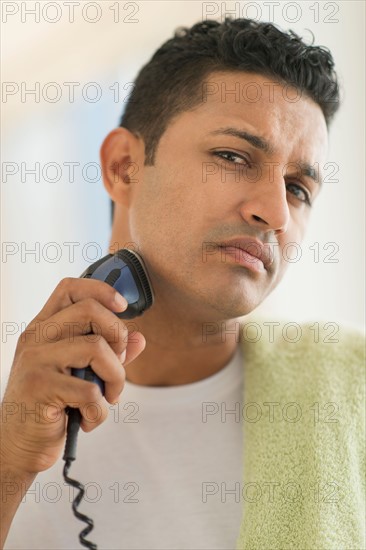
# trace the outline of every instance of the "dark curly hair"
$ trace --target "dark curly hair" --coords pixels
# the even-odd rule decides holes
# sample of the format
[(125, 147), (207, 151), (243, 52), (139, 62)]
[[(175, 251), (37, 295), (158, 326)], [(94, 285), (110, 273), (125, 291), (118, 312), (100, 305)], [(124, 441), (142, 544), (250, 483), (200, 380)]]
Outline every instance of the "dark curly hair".
[(163, 44), (140, 71), (121, 120), (120, 125), (141, 136), (145, 143), (146, 165), (153, 165), (155, 153), (159, 140), (173, 117), (180, 113), (190, 109), (202, 102), (202, 83), (209, 74), (215, 71), (242, 71), (254, 73), (273, 78), (281, 83), (293, 86), (313, 99), (321, 108), (328, 126), (339, 105), (339, 89), (332, 56), (327, 48), (305, 44), (299, 36), (292, 31), (284, 32), (272, 24), (243, 18), (237, 19), (226, 18), (222, 23), (212, 20), (197, 23), (190, 28), (183, 27), (176, 30), (174, 36)]

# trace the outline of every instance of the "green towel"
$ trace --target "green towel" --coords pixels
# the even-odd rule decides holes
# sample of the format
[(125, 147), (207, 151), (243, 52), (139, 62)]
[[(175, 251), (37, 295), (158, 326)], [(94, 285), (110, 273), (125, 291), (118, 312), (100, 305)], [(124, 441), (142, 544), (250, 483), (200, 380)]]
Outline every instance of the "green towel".
[(242, 323), (240, 332), (244, 359), (244, 404), (242, 413), (244, 429), (244, 459), (242, 488), (243, 514), (236, 549), (255, 550), (365, 550), (365, 340), (361, 333), (349, 328), (337, 328), (336, 323), (294, 324), (283, 323), (272, 328), (274, 335), (270, 335), (270, 327), (261, 321)]

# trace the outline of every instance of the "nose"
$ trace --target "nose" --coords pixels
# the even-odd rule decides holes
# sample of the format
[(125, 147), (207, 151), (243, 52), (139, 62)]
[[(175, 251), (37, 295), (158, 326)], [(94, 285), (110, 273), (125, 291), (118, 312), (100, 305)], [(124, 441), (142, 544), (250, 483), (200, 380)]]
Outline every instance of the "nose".
[(248, 184), (246, 190), (244, 199), (240, 207), (240, 212), (244, 220), (250, 225), (264, 231), (272, 231), (277, 235), (287, 232), (290, 214), (287, 199), (287, 195), (286, 186), (283, 177), (279, 175), (270, 181), (268, 178)]

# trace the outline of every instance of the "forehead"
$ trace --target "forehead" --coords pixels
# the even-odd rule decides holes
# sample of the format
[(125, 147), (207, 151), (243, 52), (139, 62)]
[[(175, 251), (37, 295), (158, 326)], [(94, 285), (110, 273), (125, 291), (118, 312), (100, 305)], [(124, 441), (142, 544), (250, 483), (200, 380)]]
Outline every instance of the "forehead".
[[(192, 140), (196, 136), (204, 139), (220, 127), (235, 127), (259, 135), (273, 146), (274, 154), (286, 157), (306, 157), (309, 162), (315, 162), (325, 158), (328, 140), (326, 123), (320, 106), (303, 93), (292, 86), (280, 83), (276, 80), (261, 75), (236, 71), (232, 72), (214, 72), (205, 78), (200, 87), (201, 101), (194, 109), (184, 112), (173, 121), (170, 130), (174, 133), (175, 124), (182, 140), (186, 130), (190, 135), (186, 138)], [(172, 137), (168, 127), (168, 134)]]

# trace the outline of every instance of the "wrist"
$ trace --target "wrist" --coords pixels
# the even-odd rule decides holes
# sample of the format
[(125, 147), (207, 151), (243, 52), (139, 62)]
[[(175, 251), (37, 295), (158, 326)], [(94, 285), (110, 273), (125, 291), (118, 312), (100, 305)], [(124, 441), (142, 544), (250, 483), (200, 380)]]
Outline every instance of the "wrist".
[(0, 546), (2, 549), (14, 516), (24, 496), (30, 487), (37, 474), (21, 470), (11, 464), (7, 464), (5, 457), (1, 455), (0, 482), (0, 496), (2, 505), (0, 515)]
[(25, 485), (27, 489), (31, 485), (37, 474), (36, 472), (33, 472), (23, 469), (12, 456), (11, 453), (7, 454), (2, 444), (0, 456), (0, 467), (1, 481), (2, 485), (7, 482), (11, 483), (12, 482)]

